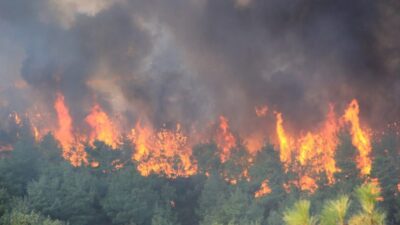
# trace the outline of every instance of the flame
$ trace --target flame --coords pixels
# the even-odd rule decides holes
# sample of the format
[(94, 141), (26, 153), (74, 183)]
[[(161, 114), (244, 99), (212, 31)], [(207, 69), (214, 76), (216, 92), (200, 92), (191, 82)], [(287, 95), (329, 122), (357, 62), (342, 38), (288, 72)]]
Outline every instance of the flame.
[(192, 158), (192, 153), (191, 146), (189, 146), (187, 138), (182, 132), (179, 123), (175, 130), (162, 129), (158, 132), (154, 132), (152, 128), (140, 125), (138, 122), (135, 129), (133, 132), (135, 148), (135, 152), (132, 158), (138, 163), (137, 168), (140, 173), (144, 176), (148, 176), (152, 173), (159, 174), (164, 174), (168, 177), (172, 178), (180, 176), (181, 177), (187, 177), (193, 175), (197, 172), (197, 165)]
[(97, 103), (92, 108), (90, 113), (85, 119), (86, 123), (91, 127), (91, 132), (89, 136), (90, 143), (92, 143), (96, 140), (102, 141), (106, 144), (110, 146), (114, 149), (118, 147), (120, 144), (119, 134), (118, 130), (108, 116)]
[(134, 140), (135, 146), (136, 146), (134, 156), (133, 154), (133, 159), (137, 161), (139, 161), (145, 158), (150, 154), (149, 149), (150, 143), (147, 143), (150, 139), (153, 134), (153, 129), (149, 126), (142, 126), (139, 121), (136, 125), (135, 129), (132, 130), (132, 136)]
[(317, 186), (315, 179), (306, 175), (305, 175), (301, 177), (299, 182), (299, 186), (302, 191), (309, 191), (310, 193), (314, 193), (318, 188), (318, 184)]
[(219, 116), (219, 127), (215, 140), (217, 144), (218, 148), (222, 150), (220, 153), (220, 158), (221, 162), (224, 162), (228, 160), (230, 156), (230, 152), (232, 148), (236, 147), (236, 140), (234, 136), (231, 132), (229, 127), (229, 123), (228, 119), (223, 116)]
[(276, 130), (279, 143), (280, 151), (280, 159), (283, 164), (284, 162), (284, 166), (287, 168), (289, 163), (291, 162), (291, 156), (293, 148), (292, 140), (288, 136), (285, 131), (283, 125), (283, 121), (282, 114), (280, 113), (276, 113), (276, 121), (277, 119), (276, 126)]
[(336, 149), (339, 142), (338, 136), (339, 126), (334, 111), (333, 106), (330, 106), (330, 110), (322, 127), (318, 130), (314, 132), (308, 132), (296, 138), (293, 137), (286, 133), (283, 126), (283, 121), (281, 113), (276, 114), (277, 119), (276, 126), (276, 130), (280, 148), (280, 160), (284, 164), (287, 171), (290, 165), (292, 170), (300, 176), (300, 181), (296, 185), (302, 190), (313, 192), (317, 187), (314, 177), (318, 176), (321, 172), (325, 173), (330, 184), (335, 183), (334, 174), (340, 170), (336, 167), (335, 156)]
[(298, 148), (299, 152), (298, 159), (301, 166), (309, 165), (312, 172), (317, 174), (325, 170), (329, 183), (334, 183), (334, 174), (340, 170), (336, 166), (335, 157), (335, 153), (339, 142), (338, 135), (339, 127), (336, 121), (336, 117), (332, 106), (330, 106), (330, 110), (328, 114), (325, 122), (322, 128), (319, 132), (313, 133), (309, 132), (304, 136), (299, 138), (298, 143)]
[[(345, 111), (344, 115), (340, 117), (336, 116), (333, 106), (331, 105), (324, 121), (310, 131), (291, 132), (292, 130), (285, 130), (283, 114), (279, 112), (275, 113), (276, 121), (275, 128), (280, 160), (286, 172), (294, 173), (294, 178), (285, 183), (285, 189), (289, 190), (290, 186), (294, 186), (303, 191), (314, 192), (318, 187), (317, 183), (321, 181), (321, 174), (325, 174), (329, 184), (335, 183), (334, 174), (341, 170), (336, 166), (335, 157), (337, 147), (340, 141), (338, 135), (342, 128), (350, 128), (352, 143), (357, 149), (358, 153), (356, 158), (357, 166), (363, 176), (371, 174), (371, 131), (360, 124), (358, 102), (354, 99)], [(153, 174), (164, 175), (169, 178), (187, 177), (197, 173), (197, 162), (193, 157), (192, 148), (194, 144), (205, 140), (203, 131), (198, 133), (196, 127), (192, 127), (190, 139), (184, 132), (178, 123), (175, 129), (155, 128), (149, 123), (143, 123), (139, 121), (131, 131), (131, 139), (135, 147), (132, 157), (140, 174), (146, 176)], [(116, 121), (105, 112), (98, 104), (94, 104), (84, 121), (88, 126), (81, 125), (75, 128), (76, 123), (72, 118), (64, 97), (61, 93), (57, 93), (54, 106), (58, 122), (57, 127), (46, 127), (38, 122), (46, 119), (47, 114), (38, 115), (34, 124), (31, 120), (22, 120), (18, 114), (13, 112), (9, 115), (10, 119), (20, 126), (25, 125), (25, 121), (29, 122), (32, 134), (36, 141), (40, 140), (45, 130), (53, 132), (62, 149), (62, 156), (74, 166), (87, 165), (98, 168), (100, 163), (92, 160), (88, 161), (83, 142), (93, 145), (94, 140), (99, 140), (116, 149), (121, 145), (124, 133), (119, 130)], [(222, 169), (219, 174), (230, 184), (236, 184), (244, 180), (250, 181), (249, 171), (258, 152), (262, 147), (267, 136), (259, 130), (248, 132), (243, 137), (243, 143), (249, 154), (234, 154), (240, 142), (236, 138), (231, 129), (228, 118), (219, 116), (214, 136), (209, 139), (215, 141), (218, 148), (219, 157), (222, 164), (231, 159), (232, 166), (242, 169), (230, 171)], [(254, 193), (255, 197), (263, 197), (272, 191), (268, 185), (268, 180), (264, 180), (260, 185), (259, 189)], [(269, 109), (265, 106), (255, 107), (255, 112), (258, 117), (266, 117)], [(122, 168), (125, 162), (115, 160), (111, 164), (115, 170)], [(0, 151), (6, 149), (12, 149), (12, 145), (0, 146)]]
[(256, 191), (254, 196), (257, 198), (259, 198), (267, 195), (272, 192), (272, 191), (269, 186), (268, 184), (268, 180), (264, 180), (261, 184), (260, 189), (257, 191)]
[(81, 143), (77, 142), (75, 137), (73, 134), (73, 128), (72, 119), (70, 115), (69, 110), (65, 103), (64, 96), (60, 93), (58, 93), (54, 106), (57, 114), (58, 122), (58, 129), (54, 132), (55, 137), (59, 142), (63, 150), (62, 154), (64, 158), (70, 161), (72, 165), (76, 166), (80, 166), (83, 162), (87, 162), (86, 157), (86, 153)]
[(255, 154), (263, 147), (264, 143), (264, 137), (261, 132), (257, 132), (259, 133), (253, 133), (250, 135), (244, 138), (244, 144), (249, 152), (250, 153), (254, 155)]
[(371, 135), (369, 129), (362, 129), (360, 124), (359, 113), (359, 106), (357, 100), (353, 99), (346, 110), (343, 117), (345, 122), (348, 122), (351, 126), (350, 132), (352, 137), (352, 144), (356, 147), (358, 151), (358, 155), (356, 159), (357, 165), (362, 175), (369, 175), (371, 170), (371, 165), (372, 163), (370, 158), (370, 154), (372, 150), (371, 143), (371, 139), (370, 141)]

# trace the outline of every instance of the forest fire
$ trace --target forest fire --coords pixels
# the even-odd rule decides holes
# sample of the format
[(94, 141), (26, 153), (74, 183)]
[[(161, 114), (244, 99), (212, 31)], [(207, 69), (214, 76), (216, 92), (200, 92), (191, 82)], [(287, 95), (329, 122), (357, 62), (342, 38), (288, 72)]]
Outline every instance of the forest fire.
[[(112, 149), (117, 151), (123, 140), (131, 140), (133, 145), (132, 160), (136, 163), (137, 169), (141, 175), (159, 174), (171, 178), (192, 176), (198, 173), (197, 162), (193, 155), (194, 140), (207, 140), (206, 137), (193, 137), (186, 135), (180, 124), (176, 125), (175, 130), (163, 127), (157, 129), (149, 122), (138, 121), (130, 133), (125, 133), (115, 125), (120, 121), (113, 121), (111, 116), (95, 103), (84, 119), (88, 127), (84, 127), (78, 126), (79, 122), (74, 122), (65, 101), (64, 95), (57, 93), (54, 107), (58, 124), (56, 129), (45, 128), (53, 132), (63, 151), (62, 156), (74, 166), (88, 165), (89, 160), (92, 166), (99, 167), (99, 162), (88, 159), (88, 155), (85, 151), (85, 144), (95, 147), (93, 143), (97, 140), (103, 142)], [(293, 185), (304, 191), (312, 193), (318, 188), (317, 183), (323, 173), (327, 179), (329, 184), (335, 183), (335, 174), (341, 170), (336, 164), (335, 158), (337, 149), (340, 143), (339, 138), (339, 133), (349, 126), (352, 143), (358, 151), (356, 162), (362, 176), (368, 176), (371, 169), (371, 163), (370, 154), (372, 150), (370, 132), (360, 124), (358, 102), (354, 99), (348, 106), (341, 118), (337, 117), (333, 105), (331, 104), (324, 121), (313, 130), (306, 132), (302, 131), (295, 135), (285, 129), (286, 123), (282, 112), (275, 112), (275, 131), (280, 160), (286, 173), (295, 173), (297, 178), (289, 181), (288, 185)], [(249, 155), (241, 158), (234, 158), (234, 165), (243, 169), (235, 175), (222, 171), (226, 181), (231, 184), (236, 184), (241, 180), (250, 181), (249, 169), (258, 153), (263, 146), (263, 141), (266, 135), (261, 133), (253, 133), (253, 136), (245, 136), (243, 144)], [(217, 126), (213, 128), (215, 136), (209, 140), (215, 141), (220, 162), (224, 164), (231, 159), (231, 155), (236, 148), (240, 148), (238, 140), (233, 133), (226, 117), (220, 115)], [(261, 185), (259, 190), (255, 193), (255, 197), (261, 197), (267, 195), (270, 191), (267, 179)], [(43, 135), (39, 129), (31, 123), (31, 132), (37, 142)], [(257, 117), (266, 118), (267, 106), (258, 109)], [(12, 118), (17, 125), (22, 123), (16, 112)], [(113, 167), (120, 169), (124, 164), (114, 160)]]
[(5, 224), (88, 225), (250, 225), (344, 224), (349, 225), (400, 225), (400, 0), (367, 1), (363, 0), (298, 1), (260, 0), (179, 0), (175, 1), (151, 0), (0, 0), (0, 224)]
[[(333, 106), (331, 105), (325, 121), (321, 128), (315, 132), (309, 132), (297, 138), (288, 135), (283, 126), (283, 120), (281, 112), (276, 114), (276, 131), (280, 148), (280, 158), (286, 169), (290, 168), (299, 174), (302, 180), (298, 183), (303, 190), (308, 190), (312, 191), (316, 189), (315, 181), (313, 177), (317, 177), (321, 172), (325, 172), (328, 179), (331, 184), (335, 182), (333, 175), (341, 169), (336, 167), (335, 156), (336, 150), (339, 144), (339, 140), (338, 135), (340, 130), (344, 128), (341, 122), (335, 115)], [(357, 157), (357, 165), (360, 170), (362, 175), (368, 175), (371, 168), (371, 161), (370, 157), (371, 147), (368, 131), (361, 129), (358, 115), (359, 109), (357, 101), (353, 100), (345, 111), (343, 118), (351, 124), (351, 128), (350, 133), (352, 137), (352, 142), (359, 153)]]

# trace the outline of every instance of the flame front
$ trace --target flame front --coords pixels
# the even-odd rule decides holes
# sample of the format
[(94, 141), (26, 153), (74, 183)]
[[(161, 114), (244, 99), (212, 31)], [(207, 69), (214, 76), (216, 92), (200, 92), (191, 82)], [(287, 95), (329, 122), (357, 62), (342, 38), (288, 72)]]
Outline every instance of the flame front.
[(72, 119), (70, 115), (69, 110), (65, 103), (64, 96), (60, 93), (58, 93), (54, 106), (57, 114), (58, 124), (58, 128), (54, 134), (55, 138), (59, 141), (61, 146), (63, 150), (63, 154), (62, 154), (65, 159), (70, 161), (72, 165), (76, 166), (80, 166), (83, 162), (87, 162), (86, 157), (86, 153), (81, 143), (78, 142), (73, 134), (73, 126)]
[[(356, 162), (361, 174), (364, 178), (371, 173), (371, 161), (370, 156), (372, 149), (370, 132), (361, 126), (359, 115), (359, 106), (357, 101), (353, 100), (340, 118), (336, 116), (333, 105), (331, 105), (324, 121), (310, 131), (293, 132), (285, 129), (285, 123), (282, 112), (275, 112), (275, 126), (276, 138), (279, 149), (279, 159), (286, 173), (295, 174), (292, 178), (285, 183), (285, 189), (290, 191), (290, 186), (294, 186), (303, 191), (314, 192), (318, 187), (317, 183), (321, 181), (321, 175), (325, 175), (329, 184), (335, 183), (334, 174), (340, 171), (335, 162), (336, 150), (339, 144), (339, 132), (344, 128), (350, 128), (352, 143), (358, 151)], [(206, 133), (191, 132), (191, 137), (187, 136), (179, 124), (173, 130), (165, 127), (155, 129), (150, 122), (143, 123), (139, 120), (131, 131), (130, 139), (134, 145), (132, 159), (136, 164), (137, 169), (141, 175), (160, 174), (171, 178), (192, 176), (198, 172), (197, 163), (193, 156), (192, 147), (200, 140), (205, 141)], [(63, 94), (57, 93), (54, 107), (58, 123), (55, 129), (51, 126), (45, 128), (42, 124), (34, 125), (39, 121), (43, 121), (42, 115), (38, 114), (40, 119), (34, 123), (29, 119), (23, 119), (15, 112), (9, 114), (9, 118), (20, 128), (28, 124), (35, 140), (39, 141), (43, 136), (44, 131), (53, 131), (55, 137), (58, 141), (62, 149), (62, 156), (74, 166), (89, 165), (83, 142), (92, 146), (95, 140), (102, 141), (113, 149), (118, 149), (126, 134), (116, 126), (118, 121), (112, 119), (98, 104), (94, 104), (84, 121), (88, 126), (84, 126), (83, 123), (74, 123)], [(230, 160), (234, 166), (241, 168), (241, 171), (221, 171), (221, 174), (228, 183), (237, 184), (241, 181), (249, 181), (254, 178), (248, 175), (252, 165), (267, 137), (260, 129), (246, 133), (241, 146), (235, 136), (226, 117), (220, 115), (217, 125), (212, 127), (214, 136), (210, 138), (209, 142), (214, 141), (218, 149), (216, 153), (223, 164)], [(261, 184), (259, 190), (254, 193), (256, 197), (266, 196), (270, 191), (267, 178)], [(263, 120), (272, 114), (267, 114), (268, 107), (256, 107), (257, 120)], [(122, 167), (124, 163), (117, 160), (111, 164), (117, 169)], [(99, 167), (99, 162), (92, 160), (91, 167)], [(246, 154), (235, 154), (241, 151), (243, 146), (247, 149)], [(8, 145), (0, 150), (11, 149)], [(81, 126), (73, 127), (77, 124)]]
[(370, 154), (372, 150), (371, 143), (371, 134), (368, 129), (362, 129), (360, 124), (359, 113), (359, 106), (357, 100), (353, 99), (351, 102), (345, 112), (343, 119), (350, 124), (350, 131), (352, 138), (352, 144), (356, 147), (358, 151), (358, 155), (356, 159), (357, 166), (360, 170), (362, 175), (369, 175), (371, 170), (371, 166), (372, 162), (370, 158)]

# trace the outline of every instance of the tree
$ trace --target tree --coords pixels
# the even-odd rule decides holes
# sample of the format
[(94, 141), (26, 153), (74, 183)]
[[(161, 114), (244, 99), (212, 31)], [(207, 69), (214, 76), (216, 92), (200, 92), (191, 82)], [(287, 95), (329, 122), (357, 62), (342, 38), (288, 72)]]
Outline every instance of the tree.
[(330, 200), (326, 202), (324, 204), (320, 218), (320, 225), (346, 225), (345, 221), (347, 212), (350, 205), (349, 197), (345, 195), (342, 196), (341, 196), (336, 200)]
[(86, 171), (73, 168), (68, 165), (64, 166), (48, 166), (36, 182), (34, 181), (28, 185), (28, 201), (31, 208), (51, 217), (63, 220), (68, 221), (75, 225), (107, 224), (107, 219), (101, 209), (98, 191), (99, 186), (97, 180)]
[(27, 203), (24, 199), (15, 199), (12, 204), (13, 206), (10, 212), (5, 214), (1, 219), (2, 224), (7, 225), (67, 225), (67, 223), (58, 220), (54, 220), (48, 217), (46, 217), (40, 214), (29, 209), (29, 207)]
[(376, 204), (380, 197), (380, 190), (378, 186), (372, 183), (367, 183), (369, 184), (363, 185), (356, 190), (356, 196), (359, 202), (361, 207), (361, 211), (355, 215), (351, 217), (349, 221), (349, 225), (385, 225), (385, 213), (381, 212), (376, 208)]
[(179, 225), (179, 224), (175, 215), (171, 209), (172, 208), (168, 205), (164, 207), (161, 207), (157, 204), (155, 207), (151, 222), (151, 225)]
[(151, 223), (154, 212), (157, 205), (162, 205), (171, 204), (175, 197), (175, 190), (169, 185), (161, 179), (155, 176), (145, 177), (141, 176), (136, 170), (135, 168), (130, 167), (111, 175), (107, 181), (109, 184), (108, 192), (102, 201), (102, 205), (106, 214), (111, 218), (113, 224), (118, 225), (133, 224), (142, 225)]
[(28, 183), (33, 180), (37, 178), (39, 173), (39, 163), (40, 155), (38, 151), (34, 142), (30, 139), (23, 139), (15, 145), (14, 149), (9, 157), (0, 159), (0, 186), (5, 188), (11, 195), (16, 195), (21, 196), (26, 193), (26, 188)]
[(316, 225), (317, 223), (317, 219), (315, 216), (311, 216), (310, 213), (310, 201), (306, 200), (301, 200), (297, 202), (296, 202), (293, 207), (285, 211), (283, 218), (284, 221), (286, 225)]

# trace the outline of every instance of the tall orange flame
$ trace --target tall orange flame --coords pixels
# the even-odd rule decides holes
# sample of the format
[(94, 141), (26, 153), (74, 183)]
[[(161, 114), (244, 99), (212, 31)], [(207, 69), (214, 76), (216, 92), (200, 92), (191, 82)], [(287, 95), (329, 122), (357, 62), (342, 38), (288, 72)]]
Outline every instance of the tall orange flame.
[(60, 93), (58, 93), (54, 106), (57, 114), (58, 122), (58, 129), (54, 132), (55, 137), (60, 143), (63, 150), (63, 157), (71, 162), (72, 165), (76, 166), (80, 166), (83, 162), (87, 162), (86, 157), (86, 153), (83, 148), (81, 144), (77, 142), (73, 134), (73, 128), (72, 119), (70, 115), (69, 110), (65, 103), (64, 96)]
[(284, 163), (286, 168), (291, 161), (291, 157), (293, 148), (292, 140), (287, 135), (283, 126), (283, 121), (282, 114), (280, 113), (276, 113), (276, 120), (277, 118), (276, 126), (276, 130), (279, 143), (280, 151), (280, 159), (282, 163)]
[(371, 139), (370, 141), (371, 135), (369, 129), (362, 129), (360, 124), (359, 113), (359, 105), (357, 100), (353, 99), (346, 110), (343, 119), (351, 125), (351, 129), (350, 131), (352, 138), (352, 144), (356, 147), (358, 151), (358, 155), (356, 159), (357, 166), (360, 170), (362, 175), (369, 175), (371, 170), (371, 164), (372, 164), (370, 156), (371, 150), (372, 152)]
[(89, 136), (90, 143), (92, 143), (96, 140), (102, 141), (113, 148), (117, 148), (120, 143), (120, 139), (118, 134), (119, 132), (109, 117), (102, 109), (97, 103), (92, 108), (90, 114), (84, 120), (88, 123), (92, 130)]

